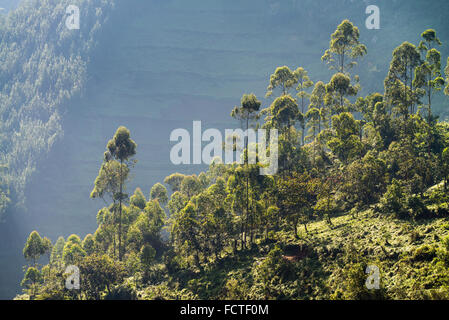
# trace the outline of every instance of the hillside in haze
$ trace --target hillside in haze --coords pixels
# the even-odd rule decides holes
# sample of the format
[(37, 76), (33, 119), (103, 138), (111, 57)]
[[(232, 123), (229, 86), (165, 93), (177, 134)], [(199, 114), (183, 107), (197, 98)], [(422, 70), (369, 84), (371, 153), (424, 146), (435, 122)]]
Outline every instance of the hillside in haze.
[[(387, 74), (393, 49), (406, 40), (417, 43), (422, 32), (430, 27), (436, 29), (442, 42), (449, 44), (446, 12), (449, 8), (447, 1), (414, 1), (404, 0), (367, 2), (363, 1), (288, 1), (258, 0), (244, 1), (152, 1), (122, 0), (110, 12), (110, 17), (95, 37), (97, 44), (86, 59), (86, 72), (83, 90), (58, 106), (61, 116), (61, 133), (44, 158), (37, 161), (37, 170), (31, 176), (24, 189), (25, 199), (24, 206), (10, 208), (0, 229), (0, 268), (5, 271), (0, 275), (0, 298), (10, 298), (19, 292), (19, 284), (23, 274), (20, 267), (26, 263), (22, 256), (23, 245), (29, 233), (34, 229), (55, 241), (59, 235), (66, 237), (74, 232), (82, 236), (95, 231), (96, 213), (104, 204), (89, 198), (106, 144), (120, 124), (128, 127), (138, 145), (137, 164), (132, 173), (134, 177), (128, 188), (130, 194), (139, 185), (147, 197), (152, 186), (174, 172), (190, 174), (205, 170), (204, 166), (173, 166), (169, 160), (171, 131), (177, 128), (191, 129), (193, 120), (201, 120), (204, 128), (233, 128), (239, 124), (229, 116), (233, 107), (238, 104), (243, 93), (252, 92), (261, 98), (264, 109), (273, 99), (263, 99), (270, 76), (278, 66), (286, 65), (293, 69), (302, 66), (308, 70), (310, 79), (328, 81), (332, 74), (320, 59), (329, 44), (329, 36), (343, 19), (349, 19), (360, 28), (360, 39), (368, 47), (368, 54), (354, 71), (359, 74), (363, 89), (359, 97), (372, 92), (384, 92), (383, 82)], [(381, 30), (369, 30), (365, 28), (365, 6), (376, 3), (381, 7)], [(435, 98), (434, 111), (443, 118), (449, 117), (448, 102), (441, 96)], [(448, 57), (448, 45), (441, 49), (442, 57)], [(0, 7), (9, 8), (12, 2), (1, 3)]]

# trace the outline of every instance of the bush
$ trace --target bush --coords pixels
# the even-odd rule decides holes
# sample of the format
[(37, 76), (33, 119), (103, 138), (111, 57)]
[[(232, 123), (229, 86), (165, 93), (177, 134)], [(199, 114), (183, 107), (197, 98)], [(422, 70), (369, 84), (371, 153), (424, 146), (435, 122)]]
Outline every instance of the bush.
[(402, 218), (406, 218), (408, 215), (406, 208), (406, 197), (404, 188), (401, 183), (397, 179), (393, 179), (392, 183), (387, 187), (387, 190), (381, 199), (379, 208), (382, 213), (389, 214), (393, 214), (397, 216), (395, 217)]
[(421, 235), (416, 230), (412, 230), (409, 235), (410, 241), (411, 243), (415, 243), (417, 241), (421, 238)]
[(422, 219), (427, 219), (432, 217), (432, 211), (428, 210), (426, 206), (422, 200), (419, 196), (413, 196), (415, 195), (411, 196), (407, 199), (407, 205), (413, 218), (413, 219), (417, 220)]
[(446, 203), (439, 203), (441, 204), (431, 206), (430, 210), (432, 211), (432, 216), (439, 217), (445, 217), (449, 216), (449, 204), (445, 202)]
[(412, 261), (418, 262), (422, 262), (426, 261), (429, 262), (433, 260), (436, 256), (436, 249), (432, 246), (427, 245), (423, 245), (415, 249), (411, 258)]
[(137, 295), (135, 290), (128, 284), (123, 283), (114, 287), (106, 294), (104, 299), (107, 300), (137, 300)]
[(437, 251), (438, 260), (442, 262), (446, 267), (449, 266), (449, 236), (447, 236), (441, 240), (441, 244), (442, 248), (438, 248), (440, 249)]
[(296, 274), (293, 263), (286, 260), (282, 254), (282, 250), (278, 247), (276, 247), (269, 252), (267, 257), (262, 262), (255, 262), (253, 269), (254, 284), (251, 290), (251, 299), (286, 299), (289, 291), (289, 286), (292, 285), (296, 287), (293, 281), (296, 280)]
[(352, 263), (346, 266), (343, 270), (338, 280), (338, 287), (335, 291), (331, 296), (332, 299), (337, 300), (342, 300), (340, 299), (349, 300), (379, 300), (387, 298), (386, 297), (385, 291), (382, 287), (382, 283), (380, 289), (368, 289), (366, 285), (367, 275), (365, 272), (367, 264), (358, 262), (360, 263)]
[(166, 279), (166, 270), (164, 265), (162, 264), (157, 264), (146, 268), (142, 276), (142, 279), (143, 283), (150, 284), (155, 284), (160, 283)]
[(242, 300), (247, 299), (248, 295), (248, 290), (249, 290), (247, 282), (240, 274), (236, 274), (230, 276), (227, 281), (224, 288), (225, 292), (225, 297), (226, 299), (235, 300)]

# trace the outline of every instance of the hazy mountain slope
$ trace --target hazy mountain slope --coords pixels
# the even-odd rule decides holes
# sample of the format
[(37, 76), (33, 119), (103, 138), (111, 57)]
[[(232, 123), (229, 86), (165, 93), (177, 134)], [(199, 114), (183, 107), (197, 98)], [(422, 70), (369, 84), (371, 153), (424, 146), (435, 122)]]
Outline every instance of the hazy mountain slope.
[[(83, 22), (81, 30), (69, 30), (66, 26), (66, 8), (72, 2), (51, 0), (43, 1), (27, 0), (20, 3), (17, 9), (10, 11), (7, 16), (2, 16), (0, 26), (0, 101), (0, 162), (8, 168), (2, 172), (2, 180), (8, 181), (10, 185), (12, 203), (7, 215), (5, 224), (1, 224), (3, 244), (0, 262), (6, 269), (11, 260), (8, 256), (17, 249), (13, 238), (20, 233), (10, 227), (16, 224), (13, 215), (23, 203), (25, 188), (38, 163), (45, 160), (46, 155), (57, 140), (62, 137), (61, 116), (64, 112), (64, 104), (76, 95), (80, 93), (85, 83), (89, 53), (95, 44), (95, 38), (107, 18), (107, 14), (113, 5), (113, 1), (94, 2), (89, 0), (78, 2)], [(1, 279), (1, 290), (7, 292), (15, 282), (7, 272)], [(23, 227), (23, 222), (18, 216), (17, 225), (19, 229)], [(4, 219), (1, 211), (0, 219)]]
[(35, 169), (37, 163), (53, 145), (62, 134), (60, 123), (63, 104), (78, 93), (83, 87), (86, 76), (86, 68), (89, 51), (93, 48), (96, 34), (106, 19), (105, 15), (112, 5), (113, 1), (103, 1), (96, 6), (86, 1), (79, 3), (83, 27), (79, 30), (69, 30), (66, 26), (66, 9), (70, 2), (49, 0), (44, 2), (32, 0), (27, 0), (7, 15), (1, 29), (0, 57), (3, 62), (0, 71), (0, 112), (2, 119), (0, 130), (1, 134), (1, 162), (8, 166), (7, 177), (14, 193), (14, 200), (19, 201), (23, 200), (23, 192), (28, 179)]

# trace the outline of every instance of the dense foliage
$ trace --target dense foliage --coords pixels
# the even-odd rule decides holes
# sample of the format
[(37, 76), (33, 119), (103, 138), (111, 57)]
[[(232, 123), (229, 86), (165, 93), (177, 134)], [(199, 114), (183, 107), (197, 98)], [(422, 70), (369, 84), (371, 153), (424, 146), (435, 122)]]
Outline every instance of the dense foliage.
[[(369, 51), (360, 38), (358, 28), (345, 19), (332, 35), (329, 47), (321, 58), (335, 72), (329, 80), (318, 81), (302, 67), (292, 70), (286, 66), (278, 67), (269, 79), (267, 94), (272, 103), (261, 110), (261, 103), (254, 94), (244, 94), (240, 105), (232, 109), (231, 114), (246, 129), (250, 127), (276, 128), (279, 132), (279, 172), (272, 176), (259, 175), (261, 163), (251, 164), (248, 160), (249, 144), (245, 141), (242, 163), (224, 164), (215, 160), (206, 172), (196, 175), (173, 174), (163, 181), (170, 189), (158, 182), (146, 195), (138, 187), (131, 196), (125, 192), (138, 149), (128, 129), (120, 127), (108, 144), (90, 197), (103, 199), (107, 205), (97, 213), (98, 229), (81, 240), (77, 235), (59, 239), (54, 246), (33, 231), (25, 246), (24, 256), (31, 261), (22, 281), (26, 294), (17, 298), (46, 299), (185, 299), (189, 298), (234, 299), (353, 299), (447, 298), (449, 294), (449, 250), (447, 233), (449, 213), (447, 190), (449, 159), (449, 123), (439, 121), (433, 112), (432, 97), (442, 90), (449, 95), (449, 66), (442, 70), (443, 61), (438, 49), (441, 45), (435, 30), (426, 30), (419, 45), (405, 42), (394, 50), (382, 93), (375, 92), (363, 97), (359, 96), (361, 84), (353, 68)], [(78, 265), (81, 273), (80, 291), (67, 290), (64, 285), (64, 269), (71, 264)], [(381, 288), (370, 291), (365, 285), (367, 266), (374, 264), (381, 270)], [(48, 264), (41, 267), (35, 262), (46, 253), (51, 253)]]

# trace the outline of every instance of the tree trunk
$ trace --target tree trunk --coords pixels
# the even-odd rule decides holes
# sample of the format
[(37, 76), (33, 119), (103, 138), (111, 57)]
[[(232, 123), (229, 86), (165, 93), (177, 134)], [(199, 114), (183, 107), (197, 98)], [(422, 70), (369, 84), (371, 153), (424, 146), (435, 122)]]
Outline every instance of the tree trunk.
[(428, 122), (430, 126), (431, 118), (431, 89), (432, 91), (430, 83), (431, 80), (429, 75), (428, 88)]
[(428, 110), (428, 123), (429, 127), (428, 134), (428, 154), (430, 159), (431, 153), (431, 114), (431, 87), (430, 82), (431, 80), (429, 75), (429, 80), (428, 85), (429, 83), (428, 92), (428, 103), (429, 101)]
[(293, 222), (294, 226), (294, 230), (295, 238), (299, 238), (298, 233), (298, 224), (299, 220), (297, 216), (295, 218), (294, 216)]
[(301, 145), (303, 146), (304, 144), (305, 125), (304, 114), (305, 110), (304, 105), (304, 97), (302, 97), (301, 104), (301, 110), (303, 115), (303, 119), (301, 123), (302, 135), (301, 139), (302, 139)]
[[(114, 224), (113, 229), (114, 229), (113, 232), (112, 238), (113, 244), (113, 257), (115, 261), (116, 255), (116, 236), (115, 231), (116, 233), (115, 226)], [(114, 221), (115, 219), (115, 212), (114, 214)], [(115, 208), (114, 211), (116, 210)]]
[(249, 180), (248, 151), (248, 137), (249, 119), (247, 116), (246, 123), (246, 130), (247, 134), (245, 138), (245, 159), (244, 159), (246, 167), (246, 210), (245, 235), (244, 239), (245, 245), (246, 247), (246, 236), (250, 219), (249, 204)]
[(118, 247), (119, 255), (119, 261), (122, 261), (122, 255), (121, 240), (121, 236), (122, 218), (122, 193), (123, 189), (122, 170), (122, 165), (123, 161), (121, 159), (120, 164), (120, 187), (119, 210), (119, 233), (118, 231), (119, 237), (119, 249)]
[(245, 241), (246, 243), (245, 235), (244, 222), (242, 218), (241, 227), (241, 250), (244, 250), (245, 248)]

